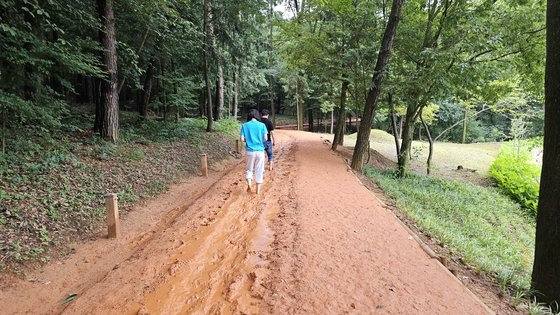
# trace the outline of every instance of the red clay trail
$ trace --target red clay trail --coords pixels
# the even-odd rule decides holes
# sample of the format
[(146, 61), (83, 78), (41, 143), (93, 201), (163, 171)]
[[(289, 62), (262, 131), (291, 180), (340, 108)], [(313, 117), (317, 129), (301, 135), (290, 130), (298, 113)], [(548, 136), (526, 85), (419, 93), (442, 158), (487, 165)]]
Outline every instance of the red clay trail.
[[(3, 284), (0, 294), (0, 313), (13, 314), (35, 313), (64, 314), (420, 314), (486, 314), (489, 310), (438, 263), (427, 255), (390, 212), (383, 208), (372, 193), (360, 183), (341, 158), (324, 145), (318, 135), (300, 132), (278, 131), (276, 170), (266, 173), (263, 194), (259, 196), (245, 192), (242, 161), (214, 167), (210, 179), (195, 178), (172, 189), (169, 193), (137, 209), (122, 222), (123, 238), (118, 240), (100, 239), (76, 246), (76, 252), (62, 261), (53, 263), (28, 275), (26, 280), (11, 279)], [(70, 293), (78, 293), (77, 298), (65, 306), (60, 303)]]

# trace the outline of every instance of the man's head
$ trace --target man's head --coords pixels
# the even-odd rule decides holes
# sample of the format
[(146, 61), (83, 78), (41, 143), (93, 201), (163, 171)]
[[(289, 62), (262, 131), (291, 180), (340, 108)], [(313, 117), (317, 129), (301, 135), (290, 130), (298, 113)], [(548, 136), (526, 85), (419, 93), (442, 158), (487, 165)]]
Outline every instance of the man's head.
[(260, 115), (257, 109), (252, 109), (248, 112), (247, 121), (251, 121), (253, 118), (258, 120), (260, 119)]
[(261, 113), (262, 113), (262, 117), (264, 118), (268, 118), (269, 114), (270, 114), (269, 110), (265, 109), (263, 109)]

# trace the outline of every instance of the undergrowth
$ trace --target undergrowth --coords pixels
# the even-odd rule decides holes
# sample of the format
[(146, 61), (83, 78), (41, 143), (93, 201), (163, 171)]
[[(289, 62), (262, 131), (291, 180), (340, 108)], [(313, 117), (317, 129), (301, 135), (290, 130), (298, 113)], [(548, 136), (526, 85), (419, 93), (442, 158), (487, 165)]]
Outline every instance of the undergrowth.
[(217, 132), (205, 133), (206, 123), (205, 119), (185, 119), (167, 122), (150, 119), (142, 121), (133, 113), (121, 113), (121, 142), (116, 145), (102, 140), (90, 131), (94, 116), (78, 112), (72, 112), (64, 119), (65, 124), (61, 129), (51, 130), (33, 127), (12, 130), (7, 140), (6, 154), (0, 153), (0, 270), (17, 270), (22, 264), (30, 262), (45, 262), (49, 260), (48, 250), (53, 246), (63, 246), (70, 242), (89, 237), (102, 225), (104, 194), (110, 192), (118, 193), (119, 205), (124, 215), (137, 202), (143, 198), (155, 196), (165, 190), (180, 177), (198, 172), (199, 155), (203, 152), (208, 154), (210, 162), (226, 158), (232, 147), (233, 138), (238, 132), (239, 124), (232, 120), (222, 120), (214, 124)]

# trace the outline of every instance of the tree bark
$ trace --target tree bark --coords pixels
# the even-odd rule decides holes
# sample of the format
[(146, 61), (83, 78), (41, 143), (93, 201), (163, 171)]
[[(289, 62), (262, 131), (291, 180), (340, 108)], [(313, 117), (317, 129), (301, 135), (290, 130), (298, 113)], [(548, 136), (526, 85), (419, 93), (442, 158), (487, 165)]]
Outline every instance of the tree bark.
[[(272, 69), (273, 65), (273, 48), (274, 50), (273, 41), (273, 21), (274, 13), (273, 9), (274, 5), (274, 0), (269, 0), (269, 43), (270, 47), (269, 56), (269, 69)], [(276, 112), (274, 100), (275, 99), (274, 90), (273, 80), (273, 76), (270, 76), (269, 90), (270, 96), (270, 108), (272, 117), (272, 121), (273, 127), (276, 127)]]
[(206, 96), (206, 104), (207, 126), (206, 131), (211, 133), (212, 129), (213, 118), (212, 97), (211, 86), (209, 76), (209, 52), (210, 48), (209, 41), (213, 36), (213, 28), (210, 22), (212, 19), (211, 0), (204, 0), (204, 30), (205, 34), (204, 47), (204, 73)]
[(468, 114), (468, 108), (466, 104), (465, 107), (464, 112), (463, 127), (462, 140), (462, 144), (465, 144), (466, 142), (467, 132)]
[(429, 143), (429, 152), (427, 160), (427, 175), (430, 175), (431, 171), (431, 165), (433, 154), (433, 148), (434, 142), (430, 132), (429, 127), (423, 118), (422, 114), (422, 110), (421, 109), (419, 116), (427, 135)]
[(300, 79), (298, 75), (296, 85), (296, 104), (297, 124), (297, 130), (302, 131), (303, 129), (303, 105), (300, 98), (300, 88), (301, 90), (300, 83)]
[(405, 177), (411, 155), (411, 148), (413, 139), (414, 129), (414, 123), (417, 117), (417, 109), (420, 106), (408, 106), (404, 122), (404, 128), (402, 132), (402, 139), (400, 153), (398, 157), (398, 177)]
[(399, 120), (398, 139), (402, 139), (402, 134), (404, 121), (404, 117), (402, 115)]
[(6, 126), (7, 116), (7, 109), (4, 107), (2, 107), (2, 140), (1, 138), (2, 146), (2, 154), (5, 155), (6, 153), (6, 134), (7, 130)]
[(390, 92), (388, 98), (390, 109), (391, 119), (391, 123), (392, 131), (395, 143), (397, 158), (400, 154), (400, 150), (399, 135), (397, 132), (396, 117), (392, 96)]
[(115, 21), (112, 4), (113, 0), (97, 0), (97, 5), (98, 13), (104, 29), (100, 33), (100, 41), (104, 49), (103, 56), (103, 65), (108, 76), (100, 84), (101, 97), (100, 98), (102, 110), (103, 108), (102, 118), (100, 123), (101, 131), (101, 136), (105, 139), (116, 143), (119, 138), (119, 110), (117, 84), (117, 61), (116, 44)]
[(139, 113), (143, 119), (147, 119), (147, 110), (149, 103), (152, 88), (153, 84), (154, 69), (153, 64), (153, 59), (152, 59), (146, 71), (144, 82), (142, 95), (139, 106), (138, 105)]
[(334, 110), (335, 109), (331, 110), (330, 128), (330, 133), (333, 134), (334, 130)]
[(93, 96), (95, 103), (95, 114), (94, 127), (93, 129), (95, 133), (101, 133), (102, 126), (104, 118), (104, 107), (102, 101), (102, 90), (101, 92), (102, 78), (97, 78), (93, 80)]
[(222, 119), (223, 115), (224, 103), (224, 79), (223, 70), (221, 65), (219, 65), (218, 68), (218, 76), (216, 84), (216, 100), (215, 111), (214, 120), (218, 120)]
[(547, 5), (546, 59), (545, 80), (545, 112), (544, 147), (536, 230), (535, 251), (535, 257), (532, 275), (532, 288), (536, 293), (538, 301), (550, 304), (557, 313), (558, 305), (553, 302), (560, 302), (560, 245), (560, 228), (560, 166), (560, 108), (560, 2), (556, 0), (548, 0)]
[(382, 84), (384, 80), (386, 68), (390, 60), (392, 47), (398, 24), (400, 17), (400, 11), (404, 0), (394, 0), (392, 6), (388, 23), (387, 24), (383, 38), (381, 48), (379, 52), (375, 69), (372, 79), (372, 86), (369, 90), (365, 105), (364, 112), (358, 133), (356, 144), (352, 160), (351, 167), (357, 171), (361, 171), (363, 166), (363, 160), (364, 154), (368, 147), (372, 124), (376, 109), (379, 96), (381, 92)]
[(308, 120), (309, 130), (310, 132), (314, 132), (314, 124), (313, 111), (310, 107), (310, 109), (308, 109)]
[(238, 86), (239, 84), (238, 79), (239, 81), (238, 74), (238, 66), (237, 61), (234, 61), (234, 68), (233, 72), (234, 72), (233, 93), (233, 105), (232, 103), (233, 109), (233, 115), (235, 120), (239, 119), (238, 118)]
[[(333, 151), (337, 150), (337, 145), (343, 145), (344, 133), (344, 128), (346, 121), (346, 110), (345, 103), (346, 105), (347, 92), (350, 81), (344, 80), (342, 82), (339, 109), (337, 115), (337, 120), (333, 142), (331, 148)], [(331, 128), (331, 134), (332, 132), (332, 127)], [(330, 124), (332, 125), (332, 120)]]
[(164, 121), (167, 121), (168, 108), (167, 107), (167, 96), (166, 92), (165, 75), (164, 68), (165, 70), (165, 63), (161, 58), (160, 60), (161, 74), (161, 78), (160, 83), (161, 81), (162, 97), (162, 101), (164, 117)]

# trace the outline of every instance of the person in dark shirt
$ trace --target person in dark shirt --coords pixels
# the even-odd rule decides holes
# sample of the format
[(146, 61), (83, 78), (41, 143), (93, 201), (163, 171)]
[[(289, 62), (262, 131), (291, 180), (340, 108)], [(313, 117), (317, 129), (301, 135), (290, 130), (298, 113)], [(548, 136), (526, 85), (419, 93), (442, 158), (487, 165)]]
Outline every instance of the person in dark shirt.
[(272, 171), (273, 167), (273, 162), (274, 158), (273, 153), (273, 147), (275, 143), (274, 136), (274, 127), (272, 123), (268, 118), (270, 113), (267, 109), (263, 109), (265, 110), (262, 110), (262, 117), (261, 121), (266, 127), (268, 134), (268, 141), (265, 141), (264, 145), (265, 147), (265, 151), (267, 154), (268, 159), (269, 163), (269, 171)]

